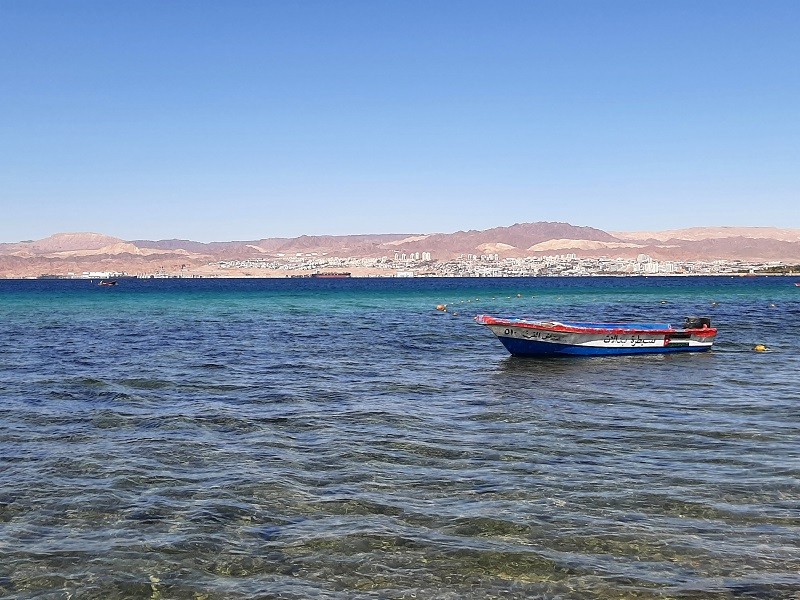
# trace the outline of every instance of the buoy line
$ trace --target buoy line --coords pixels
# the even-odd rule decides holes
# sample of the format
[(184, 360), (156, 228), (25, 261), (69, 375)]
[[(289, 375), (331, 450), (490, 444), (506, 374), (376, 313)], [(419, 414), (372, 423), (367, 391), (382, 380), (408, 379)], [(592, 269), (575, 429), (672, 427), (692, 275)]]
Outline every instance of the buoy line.
[[(442, 303), (445, 305), (460, 303), (459, 304), (481, 301), (481, 297), (471, 297), (465, 299), (453, 300), (447, 303)], [(505, 299), (524, 298), (523, 294), (518, 293), (513, 296), (506, 296)], [(487, 300), (495, 300), (502, 299), (504, 298), (496, 296), (492, 296)]]
[[(450, 312), (448, 307), (452, 304), (462, 304), (476, 302), (480, 302), (480, 297), (472, 299), (463, 299), (449, 303), (440, 303), (435, 306), (435, 311), (445, 313)], [(523, 294), (518, 293), (514, 296), (508, 296), (507, 299), (510, 300), (516, 298), (524, 298)], [(491, 299), (492, 301), (497, 299), (494, 295)], [(451, 312), (452, 315), (456, 315), (459, 313)]]

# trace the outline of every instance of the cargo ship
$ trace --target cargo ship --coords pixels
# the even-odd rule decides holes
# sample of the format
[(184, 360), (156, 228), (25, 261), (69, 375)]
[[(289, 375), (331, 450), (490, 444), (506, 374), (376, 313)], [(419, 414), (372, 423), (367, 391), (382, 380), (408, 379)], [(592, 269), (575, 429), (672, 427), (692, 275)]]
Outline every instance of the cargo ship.
[(311, 274), (311, 278), (351, 278), (351, 272), (320, 272), (318, 273)]

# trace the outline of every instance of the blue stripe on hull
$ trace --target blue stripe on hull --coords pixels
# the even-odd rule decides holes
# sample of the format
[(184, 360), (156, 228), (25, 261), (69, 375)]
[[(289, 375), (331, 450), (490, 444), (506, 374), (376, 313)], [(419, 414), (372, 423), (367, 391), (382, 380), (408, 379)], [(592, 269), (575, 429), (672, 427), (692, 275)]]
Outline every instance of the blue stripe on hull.
[(627, 347), (617, 348), (569, 345), (516, 339), (505, 337), (498, 338), (511, 354), (519, 356), (552, 356), (565, 355), (596, 356), (634, 354), (642, 354), (708, 351), (710, 347), (697, 346), (647, 347)]

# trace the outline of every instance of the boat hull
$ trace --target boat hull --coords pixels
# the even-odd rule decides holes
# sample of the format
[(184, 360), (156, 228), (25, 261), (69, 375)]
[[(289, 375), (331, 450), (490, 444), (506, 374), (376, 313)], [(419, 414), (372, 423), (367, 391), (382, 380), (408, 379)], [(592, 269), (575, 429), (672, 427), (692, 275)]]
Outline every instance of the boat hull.
[(349, 272), (322, 272), (320, 273), (314, 273), (310, 275), (311, 278), (318, 279), (336, 279), (351, 278), (352, 274)]
[(711, 349), (717, 330), (712, 328), (692, 329), (676, 329), (666, 325), (644, 325), (628, 326), (621, 324), (576, 324), (532, 322), (514, 319), (502, 319), (481, 315), (475, 319), (490, 329), (513, 356), (598, 356), (687, 352), (702, 352)]

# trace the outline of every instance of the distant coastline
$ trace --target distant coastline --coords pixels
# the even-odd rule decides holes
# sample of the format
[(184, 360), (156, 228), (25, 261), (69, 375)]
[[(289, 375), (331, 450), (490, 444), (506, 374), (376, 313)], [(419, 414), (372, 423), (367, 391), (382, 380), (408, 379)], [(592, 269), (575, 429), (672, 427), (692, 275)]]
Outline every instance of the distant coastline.
[(128, 241), (97, 233), (61, 233), (39, 240), (0, 244), (0, 278), (61, 278), (84, 279), (135, 276), (143, 278), (276, 277), (324, 277), (326, 273), (348, 273), (353, 277), (501, 277), (619, 275), (695, 275), (797, 272), (800, 264), (800, 229), (712, 227), (656, 232), (610, 232), (565, 223), (535, 222), (477, 231), (422, 234), (388, 234), (337, 236), (301, 236), (297, 238), (267, 238), (253, 241), (200, 243), (186, 240)]
[[(704, 272), (682, 273), (659, 273), (653, 274), (633, 273), (629, 274), (615, 273), (563, 274), (537, 275), (429, 275), (413, 276), (417, 278), (446, 279), (463, 279), (510, 278), (525, 279), (548, 278), (681, 278), (702, 277), (740, 278), (761, 277), (796, 279), (800, 277), (800, 266), (796, 269), (785, 272), (768, 272), (764, 271), (746, 272)], [(194, 275), (173, 275), (169, 276), (112, 274), (108, 278), (118, 280), (137, 280), (141, 281), (171, 279), (223, 279), (238, 280), (271, 279), (350, 280), (369, 279), (408, 279), (412, 276), (399, 276), (392, 274), (376, 274), (354, 275), (347, 277), (314, 277), (310, 275), (245, 275), (232, 273), (206, 276)], [(42, 275), (44, 276), (12, 277), (2, 277), (0, 280), (11, 281), (29, 281), (33, 280), (52, 281), (84, 281), (96, 283), (102, 280), (95, 277)]]

